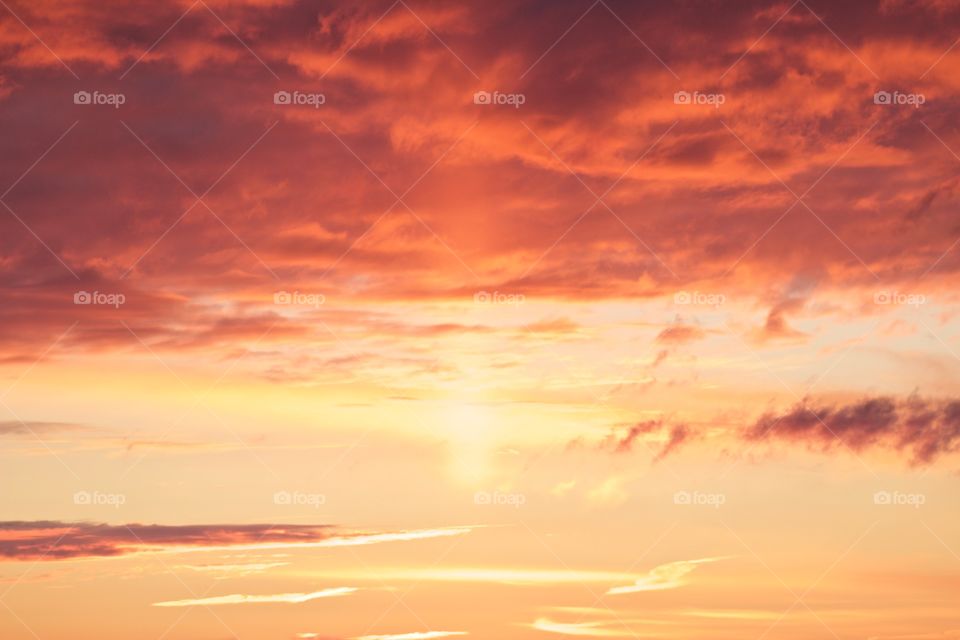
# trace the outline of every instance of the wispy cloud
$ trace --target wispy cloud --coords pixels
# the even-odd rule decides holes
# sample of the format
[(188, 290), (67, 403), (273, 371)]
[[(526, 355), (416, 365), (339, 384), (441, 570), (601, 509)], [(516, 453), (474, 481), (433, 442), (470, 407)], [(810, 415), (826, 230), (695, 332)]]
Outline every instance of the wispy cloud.
[(945, 631), (941, 633), (930, 633), (910, 634), (890, 636), (872, 636), (867, 640), (952, 640), (960, 637), (960, 629)]
[(537, 630), (545, 632), (571, 636), (592, 637), (642, 637), (633, 632), (626, 629), (621, 625), (617, 628), (611, 628), (611, 623), (607, 621), (597, 622), (584, 622), (568, 623), (555, 621), (545, 618), (539, 618), (529, 626)]
[[(626, 453), (632, 451), (638, 443), (646, 444), (646, 448), (652, 452), (656, 451), (654, 455), (654, 460), (659, 461), (673, 453), (689, 440), (694, 438), (695, 434), (687, 424), (681, 423), (672, 424), (662, 420), (652, 420), (633, 424), (624, 430), (616, 429), (606, 436), (599, 446), (603, 450), (619, 453)], [(647, 445), (645, 438), (649, 438), (654, 442)]]
[(232, 577), (252, 575), (262, 573), (272, 569), (289, 565), (289, 562), (254, 562), (250, 563), (226, 564), (188, 565), (178, 565), (177, 568), (203, 573), (215, 574), (218, 579)]
[(729, 620), (775, 620), (785, 617), (781, 612), (774, 611), (754, 610), (690, 610), (683, 613), (684, 616), (700, 618), (707, 618)]
[(17, 435), (32, 435), (42, 433), (58, 433), (82, 431), (90, 430), (86, 426), (76, 424), (56, 422), (34, 421), (4, 421), (0, 423), (0, 436)]
[(575, 569), (563, 570), (508, 567), (455, 567), (422, 569), (424, 568), (399, 568), (379, 567), (374, 569), (323, 572), (319, 574), (315, 572), (310, 572), (310, 577), (321, 577), (329, 579), (369, 580), (379, 581), (388, 580), (395, 581), (484, 583), (518, 585), (553, 585), (557, 584), (612, 583), (629, 580), (636, 576), (626, 573)]
[(404, 531), (398, 532), (333, 537), (318, 544), (317, 546), (326, 546), (330, 547), (343, 546), (358, 546), (390, 542), (407, 541), (461, 535), (468, 533), (472, 530), (466, 527), (453, 527), (447, 528)]
[(612, 588), (607, 591), (607, 595), (616, 595), (641, 592), (662, 590), (678, 588), (687, 584), (686, 577), (700, 565), (710, 563), (729, 558), (730, 557), (713, 557), (701, 559), (678, 561), (660, 565), (650, 570), (647, 575), (636, 580), (635, 584)]
[(344, 596), (354, 593), (358, 589), (351, 587), (338, 587), (307, 593), (291, 593), (258, 595), (238, 594), (153, 603), (153, 606), (162, 607), (181, 607), (247, 604), (280, 603), (297, 604), (317, 599)]
[(587, 493), (587, 498), (591, 503), (602, 506), (617, 506), (627, 501), (630, 497), (630, 493), (625, 487), (628, 478), (620, 476), (614, 476), (606, 479), (596, 487)]
[(457, 631), (452, 632), (444, 631), (431, 631), (427, 632), (418, 632), (395, 634), (367, 635), (355, 638), (354, 640), (427, 640), (455, 636), (461, 636), (468, 635), (467, 632)]

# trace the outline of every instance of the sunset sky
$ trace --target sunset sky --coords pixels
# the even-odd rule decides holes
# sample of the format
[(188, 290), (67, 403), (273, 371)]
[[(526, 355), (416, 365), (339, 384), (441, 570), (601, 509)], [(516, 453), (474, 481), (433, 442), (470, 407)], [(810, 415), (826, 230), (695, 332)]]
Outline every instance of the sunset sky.
[(0, 0), (0, 640), (370, 640), (612, 638), (699, 640), (960, 640), (960, 0), (725, 2), (718, 0), (165, 0)]

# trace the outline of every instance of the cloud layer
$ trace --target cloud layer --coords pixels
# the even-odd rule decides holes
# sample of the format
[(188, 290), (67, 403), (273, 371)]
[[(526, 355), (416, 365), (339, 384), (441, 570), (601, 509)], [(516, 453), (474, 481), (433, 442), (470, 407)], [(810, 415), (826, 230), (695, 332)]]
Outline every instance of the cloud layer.
[[(590, 8), (533, 0), (491, 8), (438, 2), (315, 5), (305, 1), (173, 4), (112, 12), (84, 0), (10, 4), (44, 41), (10, 19), (0, 32), (0, 112), (9, 126), (0, 149), (4, 209), (0, 207), (0, 327), (0, 359), (29, 362), (77, 320), (61, 347), (96, 352), (129, 349), (132, 338), (119, 319), (155, 349), (230, 352), (270, 333), (269, 343), (322, 338), (309, 307), (294, 315), (272, 303), (275, 291), (321, 293), (353, 324), (371, 325), (350, 308), (361, 301), (444, 301), (468, 299), (480, 289), (566, 300), (660, 297), (685, 289), (723, 291), (770, 307), (760, 340), (802, 338), (787, 319), (797, 308), (769, 293), (800, 274), (824, 288), (844, 289), (924, 280), (928, 290), (941, 290), (960, 265), (953, 211), (958, 193), (951, 117), (958, 102), (957, 56), (943, 56), (960, 24), (959, 14), (922, 2), (915, 11), (887, 2), (640, 6), (627, 2), (599, 3)], [(876, 105), (873, 93), (885, 89), (924, 94), (923, 108)], [(474, 104), (477, 90), (524, 95), (522, 107)], [(324, 94), (322, 107), (273, 103), (277, 91)], [(126, 97), (121, 108), (73, 103), (78, 90)], [(121, 307), (73, 304), (77, 291), (125, 296)], [(725, 96), (722, 107), (675, 102), (676, 92)], [(674, 328), (659, 338), (668, 345), (694, 340), (696, 330)]]

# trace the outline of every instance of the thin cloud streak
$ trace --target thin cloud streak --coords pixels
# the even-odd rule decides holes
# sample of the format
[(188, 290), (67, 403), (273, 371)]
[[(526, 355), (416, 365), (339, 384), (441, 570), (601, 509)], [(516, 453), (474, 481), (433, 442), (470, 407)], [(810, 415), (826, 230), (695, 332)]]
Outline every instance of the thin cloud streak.
[(672, 562), (655, 567), (645, 576), (636, 580), (635, 584), (612, 588), (607, 591), (607, 595), (617, 595), (679, 588), (688, 584), (686, 577), (702, 564), (711, 563), (730, 558), (730, 556), (724, 556)]
[(530, 627), (539, 631), (570, 636), (607, 638), (626, 637), (648, 637), (637, 635), (633, 632), (625, 629), (620, 624), (618, 629), (611, 628), (611, 622), (582, 622), (568, 623), (555, 621), (545, 618), (539, 618), (532, 623)]
[(454, 632), (440, 631), (432, 631), (428, 632), (418, 632), (394, 634), (366, 635), (355, 638), (352, 640), (430, 640), (435, 638), (439, 638), (468, 635), (467, 632), (458, 631)]
[(158, 607), (183, 607), (246, 604), (280, 603), (297, 604), (323, 598), (339, 597), (349, 595), (358, 590), (351, 587), (329, 588), (321, 591), (306, 593), (292, 593), (257, 595), (238, 594), (172, 601), (157, 602), (152, 605)]
[(338, 572), (311, 572), (308, 576), (317, 577), (377, 581), (382, 580), (424, 582), (475, 583), (525, 586), (592, 583), (597, 584), (607, 584), (634, 579), (635, 575), (619, 572), (584, 570), (537, 569), (517, 567), (478, 567), (422, 568), (401, 568), (380, 567), (369, 570)]

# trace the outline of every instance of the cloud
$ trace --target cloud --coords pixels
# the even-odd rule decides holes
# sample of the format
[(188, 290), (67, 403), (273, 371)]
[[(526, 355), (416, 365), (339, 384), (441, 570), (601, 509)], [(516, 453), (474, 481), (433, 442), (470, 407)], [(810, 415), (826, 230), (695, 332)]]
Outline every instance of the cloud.
[(354, 640), (427, 640), (447, 637), (468, 635), (467, 632), (457, 631), (452, 632), (448, 631), (429, 631), (427, 632), (415, 632), (395, 634), (366, 635), (355, 638)]
[(168, 601), (153, 603), (153, 606), (162, 607), (180, 607), (209, 606), (243, 604), (283, 603), (298, 604), (316, 599), (345, 596), (356, 592), (357, 588), (347, 587), (325, 589), (321, 591), (306, 593), (292, 593), (257, 595), (238, 594), (172, 601)]
[(289, 565), (289, 562), (250, 562), (252, 563), (232, 564), (183, 565), (178, 565), (176, 568), (184, 569), (201, 573), (214, 574), (218, 579), (223, 578), (228, 578), (258, 574), (263, 573), (272, 569)]
[(74, 424), (54, 422), (32, 421), (6, 421), (0, 423), (0, 436), (13, 436), (30, 435), (34, 436), (43, 433), (64, 433), (88, 430), (86, 426)]
[(180, 553), (229, 550), (233, 551), (353, 546), (461, 535), (470, 532), (467, 528), (433, 529), (380, 533), (340, 533), (330, 525), (281, 524), (263, 525), (258, 524), (244, 525), (226, 524), (204, 525), (145, 525), (141, 524), (115, 525), (82, 522), (76, 523), (53, 521), (0, 521), (0, 558), (19, 560), (60, 560), (91, 557), (115, 557), (144, 553)]
[(638, 637), (632, 632), (623, 628), (622, 624), (618, 624), (619, 628), (609, 628), (613, 625), (608, 622), (583, 622), (567, 623), (554, 621), (547, 618), (540, 618), (530, 625), (533, 629), (550, 633), (572, 636), (591, 637)]
[(795, 442), (804, 443), (823, 451), (842, 449), (844, 445), (855, 451), (876, 448), (909, 452), (915, 465), (932, 463), (942, 455), (954, 452), (960, 447), (960, 401), (923, 399), (917, 396), (898, 398), (879, 396), (866, 398), (847, 404), (818, 403), (807, 399), (784, 412), (765, 414), (743, 432), (742, 437), (748, 441)]
[(327, 546), (331, 547), (344, 546), (362, 546), (387, 542), (410, 541), (425, 539), (463, 535), (470, 532), (471, 528), (461, 527), (453, 527), (442, 529), (431, 529), (404, 531), (387, 533), (359, 534), (333, 537), (327, 540), (317, 543), (317, 546)]
[(692, 617), (717, 619), (726, 620), (746, 620), (750, 621), (769, 620), (776, 620), (783, 615), (774, 611), (754, 610), (726, 609), (724, 610), (689, 610), (684, 612), (683, 615)]
[[(823, 453), (841, 452), (847, 449), (859, 452), (868, 450), (902, 452), (909, 454), (909, 464), (916, 466), (933, 464), (941, 457), (960, 451), (960, 401), (952, 398), (936, 399), (912, 395), (900, 398), (889, 396), (866, 397), (849, 403), (832, 403), (808, 398), (785, 410), (765, 412), (752, 422), (713, 433), (711, 437), (731, 437), (740, 442), (799, 443)], [(658, 419), (640, 422), (628, 427), (616, 427), (596, 445), (599, 450), (617, 454), (633, 453), (640, 445), (654, 454), (653, 460), (658, 462), (701, 435), (687, 424)], [(720, 424), (730, 424), (730, 416), (720, 416), (714, 421)], [(583, 439), (572, 441), (571, 446), (581, 446)]]
[[(682, 445), (694, 436), (694, 432), (685, 423), (669, 424), (661, 420), (651, 420), (635, 424), (627, 428), (624, 433), (622, 429), (614, 429), (600, 444), (601, 449), (618, 453), (627, 453), (632, 451), (638, 442), (646, 444), (643, 436), (657, 435), (663, 442), (658, 451), (654, 452), (654, 461), (659, 461), (674, 452)], [(648, 449), (653, 450), (650, 446), (646, 445)]]
[(788, 314), (800, 311), (807, 300), (800, 298), (789, 298), (778, 303), (772, 307), (768, 313), (764, 327), (752, 331), (751, 338), (758, 343), (763, 343), (771, 341), (795, 341), (805, 339), (807, 335), (791, 327), (788, 322)]
[(655, 343), (665, 347), (659, 350), (649, 368), (655, 369), (669, 358), (680, 347), (697, 341), (703, 338), (706, 334), (702, 329), (694, 325), (684, 324), (678, 317), (674, 324), (662, 330), (655, 338)]
[(960, 4), (955, 0), (881, 0), (880, 9), (881, 13), (891, 13), (896, 14), (904, 12), (911, 12), (919, 10), (932, 12), (941, 16), (952, 11), (956, 11), (960, 8)]
[(627, 501), (630, 496), (630, 492), (623, 486), (628, 482), (626, 478), (614, 476), (606, 479), (599, 485), (587, 493), (587, 498), (591, 503), (602, 506), (617, 506)]
[(656, 338), (656, 342), (660, 344), (673, 345), (681, 345), (690, 343), (702, 338), (705, 334), (703, 330), (696, 326), (681, 324), (675, 324), (661, 331)]
[(601, 571), (582, 569), (549, 569), (518, 567), (456, 567), (425, 569), (416, 568), (377, 567), (376, 569), (353, 569), (345, 571), (334, 570), (310, 573), (314, 576), (319, 575), (326, 579), (357, 581), (382, 581), (386, 580), (416, 582), (480, 583), (522, 586), (534, 586), (568, 584), (607, 584), (633, 579), (633, 575), (620, 572)]
[[(450, 302), (483, 290), (574, 300), (656, 298), (699, 283), (755, 301), (796, 273), (817, 274), (823, 284), (850, 291), (876, 276), (896, 283), (924, 273), (943, 253), (934, 275), (960, 270), (960, 252), (949, 251), (955, 232), (952, 158), (908, 110), (876, 109), (872, 77), (800, 3), (753, 49), (751, 45), (778, 16), (758, 5), (617, 5), (617, 18), (598, 4), (579, 22), (567, 5), (546, 0), (487, 7), (422, 1), (415, 17), (406, 6), (319, 6), (304, 1), (215, 3), (217, 13), (179, 3), (109, 13), (89, 0), (17, 4), (16, 10), (58, 57), (16, 22), (1, 32), (0, 114), (9, 125), (0, 146), (0, 174), (20, 177), (72, 121), (81, 122), (3, 198), (31, 230), (0, 209), (0, 361), (19, 362), (41, 354), (72, 319), (83, 319), (61, 347), (85, 353), (118, 352), (134, 346), (119, 317), (158, 352), (189, 349), (220, 356), (241, 351), (276, 322), (268, 343), (288, 347), (326, 338), (313, 310), (278, 309), (269, 301), (279, 276), (288, 290), (340, 292), (339, 309), (354, 312), (365, 302)], [(960, 27), (958, 12), (937, 13), (937, 30), (905, 11), (906, 1), (840, 3), (817, 10), (826, 24), (858, 36), (849, 46), (868, 64), (897, 74), (927, 67), (952, 43), (944, 36)], [(921, 84), (930, 98), (922, 120), (950, 146), (958, 89), (956, 56), (945, 56)], [(84, 86), (109, 88), (129, 68), (120, 115), (71, 103), (77, 80), (61, 64), (83, 69)], [(673, 104), (673, 93), (684, 86), (709, 88), (727, 71), (722, 89), (730, 95), (720, 111)], [(280, 107), (271, 101), (274, 89), (315, 86), (321, 76), (327, 99), (321, 110)], [(475, 73), (487, 87), (513, 88), (528, 97), (521, 111), (474, 106)], [(801, 339), (789, 309), (774, 304), (755, 337), (762, 341)], [(171, 228), (193, 201), (150, 152), (117, 121), (120, 116), (193, 191), (217, 185), (197, 207)], [(73, 305), (72, 295), (80, 290), (125, 293), (127, 301), (120, 310)], [(265, 358), (260, 366), (277, 380), (302, 382), (324, 374), (318, 362), (303, 372)], [(545, 337), (576, 337), (578, 327), (558, 321), (538, 325)], [(580, 220), (594, 200), (585, 187), (604, 188), (621, 178), (604, 202)], [(367, 167), (398, 193), (415, 184), (406, 200), (416, 216), (399, 206)], [(794, 201), (779, 179), (798, 192), (815, 183), (809, 210)], [(452, 336), (486, 330), (439, 323), (433, 330)], [(635, 46), (628, 24), (672, 70)], [(670, 329), (660, 342), (696, 339), (692, 330)], [(248, 147), (274, 122), (280, 123), (247, 154)], [(904, 224), (904, 212), (916, 212), (923, 224)], [(949, 6), (947, 0), (926, 0), (924, 7)], [(224, 22), (251, 48), (239, 47)], [(827, 179), (817, 179), (843, 157)], [(951, 286), (931, 278), (930, 288)]]
[(611, 588), (607, 591), (607, 595), (617, 595), (679, 588), (687, 584), (686, 577), (700, 565), (728, 559), (728, 557), (716, 557), (679, 561), (664, 564), (651, 569), (647, 575), (636, 580), (634, 584), (625, 586)]
[(576, 480), (570, 480), (568, 481), (562, 481), (553, 486), (550, 491), (551, 495), (561, 498), (568, 494), (576, 485)]
[(874, 636), (869, 637), (868, 640), (952, 640), (960, 637), (960, 630), (949, 630), (941, 633), (922, 633), (898, 635)]
[(105, 557), (178, 548), (188, 549), (195, 548), (209, 549), (253, 544), (290, 543), (329, 539), (332, 534), (331, 527), (324, 525), (147, 525), (140, 524), (112, 525), (99, 523), (46, 521), (13, 521), (0, 523), (0, 557), (17, 559), (52, 560), (85, 557)]

